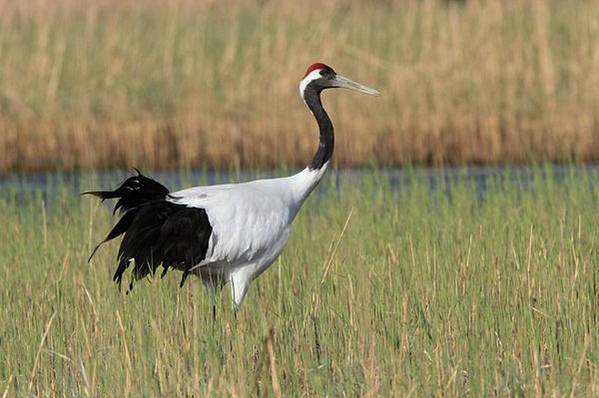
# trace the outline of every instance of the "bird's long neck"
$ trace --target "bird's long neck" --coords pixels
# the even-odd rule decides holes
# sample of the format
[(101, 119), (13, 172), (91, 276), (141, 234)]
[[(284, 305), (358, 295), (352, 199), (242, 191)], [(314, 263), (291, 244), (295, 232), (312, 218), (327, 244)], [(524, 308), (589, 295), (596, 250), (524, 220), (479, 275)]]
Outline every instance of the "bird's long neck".
[(305, 102), (317, 121), (320, 130), (319, 139), (319, 145), (310, 164), (302, 171), (288, 179), (291, 187), (290, 191), (292, 200), (295, 206), (295, 211), (298, 211), (304, 201), (318, 184), (323, 177), (328, 167), (333, 152), (334, 144), (334, 136), (332, 123), (321, 103), (319, 91), (309, 85), (302, 91), (302, 96)]
[(318, 124), (320, 132), (319, 137), (319, 146), (311, 162), (308, 167), (312, 170), (317, 170), (323, 168), (328, 162), (333, 154), (334, 146), (334, 130), (333, 125), (322, 105), (320, 97), (320, 92), (308, 85), (305, 89), (303, 95), (304, 100), (310, 110), (314, 116)]

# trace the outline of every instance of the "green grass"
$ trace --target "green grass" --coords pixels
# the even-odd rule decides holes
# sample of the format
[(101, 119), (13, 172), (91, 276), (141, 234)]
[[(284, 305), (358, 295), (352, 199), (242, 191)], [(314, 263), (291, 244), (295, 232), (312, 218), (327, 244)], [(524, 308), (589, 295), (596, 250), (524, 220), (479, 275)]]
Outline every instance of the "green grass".
[[(85, 262), (93, 244), (103, 237), (110, 225), (109, 208), (87, 198), (79, 198), (64, 184), (51, 193), (45, 206), (39, 193), (19, 201), (9, 192), (0, 201), (0, 280), (0, 395), (81, 396), (210, 396), (386, 395), (441, 396), (528, 395), (587, 396), (599, 393), (599, 349), (598, 345), (599, 307), (597, 241), (596, 174), (573, 172), (562, 182), (541, 179), (542, 170), (535, 170), (535, 180), (523, 190), (510, 180), (492, 182), (482, 198), (471, 183), (462, 181), (445, 191), (432, 190), (416, 170), (410, 186), (394, 192), (383, 174), (375, 172), (360, 185), (342, 178), (337, 186), (329, 177), (301, 211), (286, 251), (274, 265), (253, 284), (235, 320), (230, 310), (228, 290), (222, 294), (216, 321), (212, 320), (210, 301), (195, 280), (178, 289), (179, 276), (173, 271), (163, 280), (139, 282), (129, 296), (120, 293), (111, 281), (117, 243), (107, 244), (90, 265)], [(81, 185), (93, 187), (93, 179)]]

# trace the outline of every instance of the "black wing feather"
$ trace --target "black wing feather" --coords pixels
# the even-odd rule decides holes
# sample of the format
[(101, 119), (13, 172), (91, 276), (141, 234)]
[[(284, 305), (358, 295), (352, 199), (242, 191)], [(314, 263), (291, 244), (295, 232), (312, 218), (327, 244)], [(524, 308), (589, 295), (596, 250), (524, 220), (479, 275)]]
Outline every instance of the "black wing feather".
[(118, 198), (113, 212), (120, 211), (121, 217), (103, 241), (93, 250), (90, 259), (102, 244), (124, 234), (117, 256), (118, 264), (113, 280), (121, 287), (123, 274), (132, 262), (134, 263), (133, 276), (137, 280), (155, 271), (161, 264), (164, 269), (161, 275), (163, 277), (170, 267), (184, 271), (180, 284), (182, 286), (193, 267), (202, 261), (205, 257), (212, 228), (205, 210), (201, 208), (193, 208), (167, 201), (169, 191), (159, 183), (143, 175), (138, 171), (138, 175), (128, 178), (123, 184), (113, 191), (91, 191), (83, 193), (94, 195), (104, 200)]

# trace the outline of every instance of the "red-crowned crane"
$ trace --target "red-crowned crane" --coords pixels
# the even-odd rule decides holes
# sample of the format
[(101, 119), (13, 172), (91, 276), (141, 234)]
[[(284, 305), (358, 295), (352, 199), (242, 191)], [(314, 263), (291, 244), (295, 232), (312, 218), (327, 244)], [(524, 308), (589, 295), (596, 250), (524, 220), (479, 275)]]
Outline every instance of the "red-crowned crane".
[(315, 63), (308, 68), (299, 86), (301, 96), (317, 121), (320, 132), (319, 146), (310, 164), (302, 171), (290, 177), (258, 180), (244, 183), (194, 187), (171, 193), (159, 183), (139, 173), (125, 180), (123, 184), (113, 191), (96, 191), (84, 192), (103, 199), (118, 199), (114, 211), (120, 210), (121, 217), (105, 239), (94, 250), (93, 255), (100, 245), (124, 233), (117, 256), (118, 266), (113, 278), (120, 287), (124, 271), (133, 263), (134, 267), (129, 290), (134, 281), (155, 272), (159, 266), (163, 266), (162, 277), (170, 267), (183, 271), (181, 287), (190, 273), (198, 276), (214, 294), (220, 286), (230, 282), (235, 309), (240, 305), (252, 280), (265, 271), (282, 252), (291, 232), (292, 222), (303, 203), (322, 178), (329, 165), (334, 146), (333, 124), (322, 106), (320, 94), (326, 88), (346, 88), (372, 95), (379, 95), (378, 91), (354, 82), (338, 74), (330, 67), (321, 63)]

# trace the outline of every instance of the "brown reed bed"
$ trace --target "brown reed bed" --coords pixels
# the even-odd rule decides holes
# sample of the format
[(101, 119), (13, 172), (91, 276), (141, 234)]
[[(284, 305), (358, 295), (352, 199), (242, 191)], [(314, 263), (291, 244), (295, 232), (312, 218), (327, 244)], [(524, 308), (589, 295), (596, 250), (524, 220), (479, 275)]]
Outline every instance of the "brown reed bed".
[(417, 164), (518, 163), (536, 160), (588, 162), (599, 161), (599, 125), (596, 113), (599, 103), (599, 2), (524, 1), (391, 1), (368, 4), (358, 1), (304, 2), (202, 2), (153, 0), (128, 4), (114, 0), (82, 1), (71, 0), (19, 2), (0, 0), (0, 171), (105, 168), (137, 166), (156, 168), (199, 167), (266, 167), (304, 164), (316, 146), (315, 126), (297, 94), (297, 84), (307, 64), (324, 60), (342, 73), (379, 89), (383, 95), (376, 102), (351, 93), (326, 93), (324, 101), (337, 127), (336, 164), (341, 166)]

